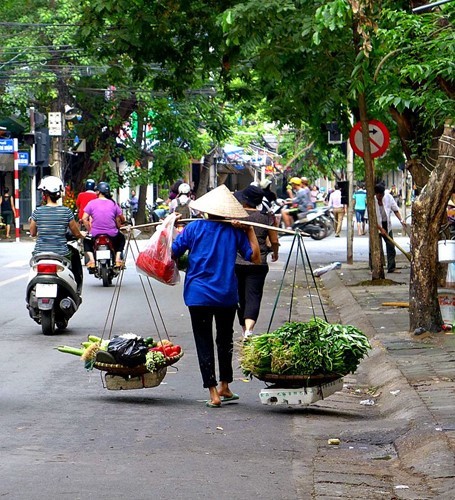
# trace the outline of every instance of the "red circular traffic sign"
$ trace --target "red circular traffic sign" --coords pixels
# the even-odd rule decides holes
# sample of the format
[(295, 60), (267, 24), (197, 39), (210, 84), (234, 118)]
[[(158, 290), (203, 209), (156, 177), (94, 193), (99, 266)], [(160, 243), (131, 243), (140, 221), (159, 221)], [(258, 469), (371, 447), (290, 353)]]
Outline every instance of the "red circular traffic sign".
[[(371, 153), (371, 158), (376, 158), (382, 156), (388, 148), (390, 141), (390, 135), (388, 130), (384, 124), (377, 120), (371, 120), (368, 122), (369, 126), (369, 137)], [(361, 122), (357, 122), (351, 130), (349, 139), (351, 146), (356, 154), (362, 157), (364, 156)]]

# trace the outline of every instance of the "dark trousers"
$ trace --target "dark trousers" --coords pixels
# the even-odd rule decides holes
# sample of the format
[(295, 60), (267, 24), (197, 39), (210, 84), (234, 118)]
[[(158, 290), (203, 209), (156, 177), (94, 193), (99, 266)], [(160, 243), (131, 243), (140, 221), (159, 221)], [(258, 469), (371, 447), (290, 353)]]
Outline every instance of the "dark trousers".
[[(119, 231), (116, 236), (108, 236), (112, 242), (115, 252), (123, 252), (125, 245), (125, 241), (126, 243), (125, 237), (122, 232)], [(97, 236), (92, 236), (89, 238), (85, 238), (83, 242), (84, 246), (84, 252), (94, 252), (94, 242)]]
[[(394, 271), (396, 268), (396, 252), (394, 244), (381, 234), (381, 238), (385, 243), (386, 247), (387, 261), (387, 271), (390, 272)], [(390, 237), (393, 238), (393, 234), (392, 230), (388, 231), (387, 221), (383, 221), (382, 224), (383, 227), (387, 232)], [(384, 260), (382, 242), (380, 247), (381, 253), (381, 261), (383, 262)], [(371, 250), (369, 256), (369, 261), (370, 269), (372, 269)]]
[[(386, 246), (387, 264), (387, 268), (388, 272), (394, 271), (396, 267), (396, 250), (394, 244), (385, 237), (381, 235), (381, 236), (384, 241)], [(387, 221), (382, 222), (383, 227), (390, 237), (393, 238), (393, 233), (391, 227), (389, 232), (388, 228)]]
[(213, 319), (215, 319), (216, 331), (216, 335), (215, 340), (217, 348), (219, 375), (220, 381), (230, 383), (233, 379), (232, 356), (233, 358), (233, 325), (236, 311), (236, 307), (189, 306), (189, 310), (191, 318), (192, 326), (203, 383), (204, 388), (213, 387), (217, 385), (217, 381), (215, 371), (215, 359), (213, 337)]
[(251, 319), (256, 322), (259, 315), (260, 308), (266, 276), (269, 270), (268, 265), (243, 265), (239, 264), (235, 266), (235, 270), (238, 282), (239, 304), (238, 315), (240, 326), (245, 326), (245, 319)]
[(83, 271), (81, 262), (81, 258), (78, 250), (70, 246), (68, 246), (70, 253), (71, 270), (72, 270), (76, 283), (79, 289), (83, 288), (82, 287), (83, 279)]

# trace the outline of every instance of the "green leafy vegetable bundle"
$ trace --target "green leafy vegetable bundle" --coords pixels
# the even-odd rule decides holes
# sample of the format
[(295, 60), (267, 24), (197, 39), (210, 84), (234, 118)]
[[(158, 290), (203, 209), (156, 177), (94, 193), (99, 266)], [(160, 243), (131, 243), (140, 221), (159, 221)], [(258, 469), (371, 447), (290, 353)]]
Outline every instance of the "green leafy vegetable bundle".
[(245, 375), (262, 376), (266, 374), (294, 375), (345, 374), (354, 373), (360, 361), (367, 353), (371, 347), (367, 337), (358, 329), (350, 325), (331, 324), (319, 318), (314, 318), (307, 322), (288, 322), (273, 332), (250, 337), (243, 343), (240, 356), (240, 364)]

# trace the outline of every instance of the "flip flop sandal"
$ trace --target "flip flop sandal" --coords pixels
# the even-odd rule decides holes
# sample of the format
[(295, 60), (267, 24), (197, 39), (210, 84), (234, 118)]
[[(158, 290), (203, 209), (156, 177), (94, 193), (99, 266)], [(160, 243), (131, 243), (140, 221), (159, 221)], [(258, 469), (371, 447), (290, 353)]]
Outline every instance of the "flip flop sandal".
[(212, 408), (219, 408), (221, 407), (221, 403), (219, 404), (215, 404), (210, 401), (206, 401), (205, 405), (207, 406), (205, 407)]
[(221, 397), (222, 404), (223, 403), (235, 401), (240, 399), (238, 394), (233, 393), (232, 396), (226, 397), (225, 396)]

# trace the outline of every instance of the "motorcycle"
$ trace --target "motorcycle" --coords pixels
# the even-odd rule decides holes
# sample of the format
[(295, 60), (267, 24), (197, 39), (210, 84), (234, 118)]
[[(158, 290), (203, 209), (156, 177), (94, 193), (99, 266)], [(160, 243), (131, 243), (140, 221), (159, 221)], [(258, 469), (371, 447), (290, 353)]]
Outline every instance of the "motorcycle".
[[(329, 227), (326, 221), (320, 213), (316, 209), (308, 211), (306, 214), (297, 214), (295, 217), (295, 221), (292, 226), (292, 229), (301, 231), (308, 234), (312, 239), (317, 240), (321, 240), (329, 235)], [(333, 232), (333, 225), (332, 230)]]
[(51, 252), (37, 254), (31, 258), (29, 279), (26, 290), (26, 306), (32, 319), (41, 326), (43, 335), (53, 335), (56, 330), (63, 330), (67, 327), (69, 319), (74, 315), (82, 302), (81, 293), (81, 287), (77, 286), (70, 262), (66, 257)]
[(322, 206), (324, 207), (319, 207), (312, 210), (308, 213), (319, 214), (321, 221), (325, 224), (328, 233), (327, 236), (330, 236), (334, 232), (336, 225), (332, 210), (326, 206)]
[[(120, 268), (115, 266), (116, 258), (116, 253), (112, 241), (108, 235), (101, 234), (94, 237), (93, 250), (96, 266), (89, 270), (90, 274), (94, 274), (96, 278), (101, 279), (104, 287), (108, 287), (112, 284), (112, 280), (120, 274)], [(87, 235), (87, 238), (93, 238), (93, 237)]]
[[(334, 226), (331, 221), (331, 213), (329, 208), (322, 207), (307, 211), (305, 214), (296, 210), (291, 214), (294, 220), (292, 227), (293, 230), (299, 230), (305, 233), (315, 240), (322, 240), (333, 232)], [(282, 228), (286, 228), (281, 217), (281, 210), (287, 206), (285, 200), (278, 198), (273, 207), (273, 213), (275, 214), (275, 218), (279, 220), (279, 224)]]

